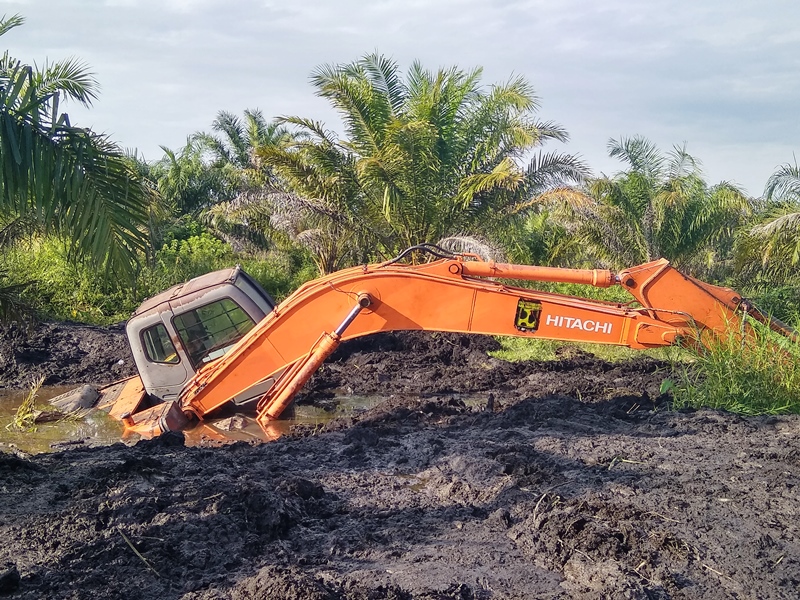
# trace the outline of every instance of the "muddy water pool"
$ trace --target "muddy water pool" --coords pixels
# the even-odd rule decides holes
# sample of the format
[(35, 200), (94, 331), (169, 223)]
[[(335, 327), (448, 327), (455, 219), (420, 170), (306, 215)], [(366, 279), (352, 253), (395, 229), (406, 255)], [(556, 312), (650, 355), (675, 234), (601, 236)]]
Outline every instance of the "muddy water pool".
[[(0, 390), (0, 451), (6, 452), (16, 450), (32, 454), (63, 449), (73, 446), (86, 445), (108, 445), (122, 440), (122, 425), (102, 411), (94, 411), (81, 418), (64, 418), (46, 422), (36, 423), (35, 428), (28, 431), (16, 431), (11, 425), (17, 411), (27, 395), (26, 390)], [(53, 409), (47, 401), (73, 388), (76, 386), (51, 386), (41, 388), (36, 397), (36, 410), (49, 411)]]
[[(117, 442), (134, 443), (139, 440), (139, 436), (124, 436), (121, 423), (111, 418), (104, 411), (95, 410), (80, 418), (55, 419), (51, 421), (37, 423), (34, 429), (27, 431), (17, 431), (11, 425), (17, 411), (27, 395), (25, 390), (0, 390), (0, 452), (20, 451), (31, 454), (56, 451), (72, 447), (109, 445)], [(238, 413), (220, 418), (208, 419), (197, 423), (185, 431), (187, 445), (210, 445), (241, 441), (254, 442), (275, 440), (298, 426), (320, 427), (337, 417), (356, 415), (370, 409), (385, 400), (382, 396), (341, 395), (327, 401), (324, 406), (304, 405), (295, 405), (279, 420), (271, 422), (265, 431), (255, 421), (252, 413)], [(74, 388), (76, 386), (50, 386), (39, 389), (36, 399), (36, 410), (47, 412), (53, 409), (47, 401)]]
[[(17, 411), (27, 394), (25, 390), (0, 390), (0, 452), (19, 451), (30, 454), (56, 451), (72, 447), (91, 446), (105, 446), (120, 442), (131, 444), (140, 439), (138, 435), (123, 435), (123, 425), (102, 411), (94, 410), (80, 418), (64, 418), (36, 423), (35, 428), (28, 431), (16, 431), (11, 424)], [(320, 427), (335, 418), (363, 413), (384, 401), (385, 397), (377, 396), (341, 395), (326, 401), (324, 406), (308, 405), (293, 405), (281, 419), (270, 423), (265, 430), (257, 424), (252, 413), (238, 413), (219, 418), (207, 419), (192, 426), (185, 431), (187, 445), (211, 445), (228, 443), (236, 441), (257, 442), (274, 441), (299, 426)], [(45, 412), (52, 411), (49, 400), (74, 388), (76, 386), (48, 386), (40, 389), (36, 397), (36, 410)], [(485, 404), (485, 395), (454, 394), (468, 406)]]

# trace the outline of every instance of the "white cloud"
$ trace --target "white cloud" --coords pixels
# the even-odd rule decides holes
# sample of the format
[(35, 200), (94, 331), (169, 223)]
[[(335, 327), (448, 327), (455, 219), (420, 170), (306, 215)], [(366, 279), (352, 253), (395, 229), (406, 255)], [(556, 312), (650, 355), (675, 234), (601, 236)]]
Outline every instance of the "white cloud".
[(314, 96), (307, 77), (319, 64), (348, 62), (376, 49), (406, 66), (415, 58), (431, 69), (456, 64), (464, 68), (483, 65), (485, 84), (507, 80), (512, 73), (526, 76), (542, 99), (541, 117), (558, 121), (571, 133), (572, 141), (561, 149), (583, 155), (595, 169), (613, 172), (619, 166), (605, 155), (607, 138), (641, 133), (665, 148), (684, 141), (705, 162), (710, 180), (734, 179), (757, 195), (774, 167), (788, 160), (800, 134), (794, 111), (800, 83), (796, 83), (800, 6), (791, 0), (775, 0), (769, 3), (610, 0), (595, 4), (577, 0), (451, 0), (307, 1), (219, 0), (108, 0), (104, 5), (92, 0), (32, 0), (20, 8), (28, 23), (3, 37), (12, 54), (31, 62), (77, 55), (97, 70), (104, 93), (92, 111), (80, 114), (81, 122), (112, 132), (122, 145), (141, 148), (148, 157), (157, 157), (159, 144), (179, 147), (193, 130), (208, 129), (216, 111), (260, 107), (266, 115), (300, 114), (335, 124), (337, 119), (325, 102)]

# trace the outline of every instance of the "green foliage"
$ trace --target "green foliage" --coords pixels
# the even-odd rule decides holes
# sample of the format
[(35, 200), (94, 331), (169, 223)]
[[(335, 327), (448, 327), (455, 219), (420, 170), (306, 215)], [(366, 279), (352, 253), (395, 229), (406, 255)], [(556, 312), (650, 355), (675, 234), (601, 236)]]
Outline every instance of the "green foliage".
[(616, 285), (606, 288), (593, 287), (588, 285), (568, 283), (535, 282), (531, 285), (537, 289), (564, 295), (617, 303), (628, 303), (633, 300), (632, 296), (622, 287)]
[(753, 289), (747, 296), (762, 312), (780, 320), (785, 323), (800, 329), (800, 287), (787, 285), (765, 285)]
[(299, 251), (289, 252), (274, 251), (255, 256), (242, 256), (234, 252), (231, 246), (207, 233), (182, 240), (174, 239), (156, 252), (154, 264), (143, 270), (138, 279), (140, 287), (137, 291), (135, 303), (137, 305), (144, 299), (177, 284), (206, 273), (240, 264), (252, 276), (276, 299), (282, 299), (297, 287), (314, 276), (314, 268), (307, 255)]
[(563, 221), (554, 216), (553, 211), (546, 209), (533, 210), (523, 219), (509, 227), (502, 237), (514, 260), (526, 264), (546, 266), (560, 266), (578, 268), (585, 259), (583, 248), (576, 236), (570, 234)]
[(286, 251), (275, 251), (268, 253), (261, 259), (242, 259), (241, 264), (245, 271), (256, 279), (273, 297), (277, 301), (283, 300), (304, 283), (317, 277), (318, 273), (314, 263), (307, 254), (298, 248)]
[(517, 160), (549, 140), (565, 141), (567, 135), (559, 126), (533, 118), (538, 104), (530, 84), (520, 77), (486, 90), (480, 86), (481, 69), (464, 71), (454, 67), (431, 72), (414, 62), (404, 78), (396, 63), (376, 53), (347, 65), (321, 65), (311, 77), (318, 95), (329, 100), (344, 121), (346, 139), (340, 141), (320, 123), (297, 117), (285, 120), (299, 129), (300, 135), (285, 147), (266, 149), (259, 154), (294, 193), (314, 201), (307, 210), (315, 215), (306, 231), (313, 231), (314, 250), (322, 248), (336, 258), (321, 262), (322, 270), (340, 262), (342, 251), (320, 238), (338, 239), (344, 231), (351, 245), (359, 243), (361, 252), (380, 258), (391, 257), (407, 247), (452, 236), (497, 234), (531, 199), (562, 182), (580, 180), (586, 168), (574, 158), (557, 154), (539, 155), (524, 169)]
[(167, 243), (155, 253), (153, 264), (144, 269), (138, 279), (145, 286), (139, 291), (146, 296), (151, 296), (176, 284), (209, 272), (229, 266), (235, 261), (231, 248), (220, 240), (206, 233), (196, 236), (192, 236), (184, 240), (175, 239)]
[(368, 262), (376, 257), (391, 252), (392, 242), (380, 225), (382, 216), (377, 206), (368, 202), (358, 177), (355, 156), (338, 142), (332, 133), (325, 131), (320, 123), (290, 117), (286, 122), (297, 126), (302, 133), (283, 147), (263, 147), (258, 151), (259, 159), (269, 165), (292, 193), (272, 195), (249, 205), (245, 214), (249, 219), (254, 209), (268, 214), (273, 239), (280, 238), (307, 249), (314, 258), (319, 274), (323, 275), (358, 262)]
[(165, 155), (152, 166), (150, 175), (156, 185), (158, 191), (166, 201), (170, 210), (177, 214), (192, 213), (220, 201), (227, 201), (236, 194), (236, 182), (231, 180), (230, 174), (211, 167), (204, 159), (202, 147), (195, 141), (190, 139), (185, 146), (177, 152), (162, 146)]
[(267, 121), (260, 110), (245, 109), (243, 119), (227, 111), (220, 111), (212, 124), (212, 129), (217, 135), (206, 133), (196, 133), (191, 139), (205, 156), (209, 157), (211, 168), (215, 170), (226, 170), (237, 175), (239, 191), (272, 186), (272, 175), (268, 168), (257, 160), (258, 149), (270, 147), (280, 147), (292, 139), (291, 133), (279, 120)]
[[(108, 139), (89, 130), (71, 125), (68, 115), (59, 112), (59, 100), (65, 97), (88, 106), (96, 94), (96, 81), (86, 67), (73, 59), (45, 65), (40, 71), (6, 54), (0, 61), (0, 229), (17, 220), (24, 220), (41, 231), (63, 235), (73, 255), (90, 258), (104, 270), (131, 278), (138, 258), (147, 248), (148, 205), (152, 196), (118, 147)], [(0, 20), (0, 35), (23, 22), (19, 16)]]
[(563, 342), (557, 342), (550, 340), (542, 340), (527, 338), (500, 336), (496, 338), (502, 347), (500, 350), (490, 352), (490, 355), (499, 359), (511, 362), (534, 361), (550, 361), (557, 360), (559, 349), (563, 346)]
[(32, 282), (28, 281), (13, 283), (9, 281), (8, 272), (4, 269), (0, 268), (0, 322), (6, 322), (14, 320), (25, 320), (31, 318), (34, 312), (33, 308), (22, 296), (30, 286)]
[[(56, 238), (38, 238), (22, 246), (17, 246), (0, 258), (0, 267), (7, 276), (0, 284), (0, 294), (6, 289), (18, 291), (19, 300), (32, 306), (44, 317), (98, 324), (107, 324), (126, 320), (143, 300), (172, 286), (208, 272), (240, 264), (276, 298), (281, 299), (315, 274), (313, 264), (303, 252), (271, 252), (255, 258), (239, 256), (225, 243), (206, 233), (182, 239), (173, 239), (156, 252), (152, 264), (141, 269), (133, 286), (123, 281), (114, 282), (100, 277), (90, 263), (73, 261), (66, 243)], [(22, 285), (35, 280), (35, 285)]]
[(150, 173), (159, 191), (166, 200), (166, 214), (152, 224), (153, 236), (157, 246), (169, 245), (173, 239), (187, 239), (188, 230), (198, 227), (224, 240), (239, 254), (256, 256), (269, 249), (288, 248), (281, 235), (273, 235), (276, 231), (271, 225), (269, 208), (260, 204), (260, 198), (276, 191), (276, 180), (270, 168), (257, 157), (258, 151), (281, 145), (293, 139), (288, 129), (277, 121), (267, 122), (259, 110), (245, 110), (243, 118), (221, 110), (212, 124), (213, 133), (198, 132), (188, 137), (186, 146), (177, 152), (164, 148), (164, 157), (152, 167)]
[(34, 239), (24, 244), (17, 245), (3, 255), (0, 264), (8, 273), (9, 281), (17, 284), (30, 281), (36, 282), (22, 293), (21, 298), (36, 309), (39, 314), (46, 317), (92, 323), (107, 323), (126, 319), (131, 312), (130, 285), (122, 282), (112, 282), (100, 276), (90, 264), (76, 261), (71, 257), (67, 243), (57, 238)]
[(177, 214), (196, 213), (218, 204), (231, 201), (240, 194), (267, 188), (274, 189), (274, 179), (269, 169), (258, 161), (256, 154), (259, 149), (283, 144), (292, 138), (285, 126), (276, 121), (267, 122), (259, 110), (244, 110), (244, 119), (225, 111), (220, 111), (212, 124), (213, 133), (197, 132), (188, 137), (186, 145), (177, 152), (162, 146), (164, 157), (152, 166), (151, 177), (155, 182), (158, 190)]
[(170, 244), (174, 241), (187, 240), (192, 237), (200, 236), (206, 232), (206, 228), (191, 214), (184, 214), (179, 217), (172, 220), (166, 224), (162, 232), (162, 246)]
[(668, 360), (675, 348), (661, 348), (646, 350), (635, 350), (628, 347), (604, 344), (576, 343), (542, 339), (514, 337), (497, 337), (502, 349), (490, 353), (493, 357), (512, 362), (529, 361), (551, 361), (567, 359), (581, 353), (589, 354), (601, 360), (615, 363), (629, 360), (646, 355), (659, 360)]
[(605, 177), (594, 180), (588, 185), (588, 193), (597, 203), (577, 211), (575, 222), (578, 237), (585, 241), (599, 259), (613, 268), (631, 266), (664, 257), (687, 273), (701, 276), (720, 275), (719, 268), (731, 257), (734, 229), (743, 224), (752, 207), (748, 199), (734, 186), (725, 182), (709, 187), (704, 180), (698, 161), (682, 148), (675, 147), (672, 152), (664, 155), (649, 141), (640, 137), (609, 141), (610, 155), (626, 162), (630, 168), (612, 178)]
[(142, 284), (137, 296), (140, 300), (153, 295), (176, 284), (209, 272), (239, 264), (265, 288), (275, 299), (282, 299), (297, 287), (314, 276), (313, 266), (306, 255), (299, 251), (291, 252), (274, 251), (255, 257), (238, 256), (229, 245), (207, 233), (184, 240), (174, 240), (164, 246), (156, 253), (154, 264), (143, 271), (137, 280)]
[(771, 285), (778, 283), (799, 285), (800, 281), (800, 168), (796, 163), (782, 165), (768, 180), (765, 192), (764, 205), (758, 216), (758, 222), (741, 233), (737, 249), (738, 268), (741, 272), (741, 279), (746, 281)]
[(796, 413), (800, 412), (800, 351), (796, 345), (786, 344), (786, 340), (759, 326), (755, 328), (753, 339), (743, 344), (736, 332), (709, 341), (708, 348), (696, 351), (694, 364), (685, 367), (679, 371), (679, 378), (673, 389), (674, 407), (708, 407), (749, 415)]

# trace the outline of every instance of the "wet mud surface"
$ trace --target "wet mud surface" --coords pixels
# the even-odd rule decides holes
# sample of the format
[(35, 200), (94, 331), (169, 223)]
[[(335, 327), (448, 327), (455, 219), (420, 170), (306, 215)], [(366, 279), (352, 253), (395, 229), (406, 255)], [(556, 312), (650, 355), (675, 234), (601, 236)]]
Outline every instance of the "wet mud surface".
[[(366, 412), (332, 421), (323, 428), (300, 429), (276, 442), (254, 446), (242, 443), (214, 448), (185, 447), (181, 434), (107, 448), (81, 448), (37, 456), (0, 455), (0, 596), (14, 598), (336, 599), (641, 598), (797, 598), (800, 587), (800, 417), (746, 418), (713, 411), (670, 412), (658, 390), (667, 366), (644, 359), (613, 366), (580, 353), (552, 363), (509, 364), (486, 356), (494, 340), (459, 336), (410, 334), (378, 336), (345, 345), (311, 382), (301, 401), (325, 405), (339, 393), (381, 393), (388, 401)], [(461, 394), (485, 394), (485, 405), (466, 406)]]
[(46, 322), (33, 325), (17, 324), (0, 324), (0, 388), (13, 389), (25, 389), (41, 378), (45, 386), (65, 384), (99, 383), (109, 383), (136, 373), (134, 362), (126, 340), (123, 324), (109, 327), (101, 327), (69, 323), (58, 323)]

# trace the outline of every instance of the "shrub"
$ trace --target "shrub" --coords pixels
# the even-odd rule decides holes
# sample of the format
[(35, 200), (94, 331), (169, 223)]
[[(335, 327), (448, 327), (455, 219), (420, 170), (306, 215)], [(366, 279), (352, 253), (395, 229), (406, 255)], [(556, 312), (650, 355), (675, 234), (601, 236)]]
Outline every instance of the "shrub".
[(66, 246), (60, 240), (53, 238), (39, 238), (10, 248), (4, 253), (0, 266), (7, 272), (7, 281), (12, 284), (31, 283), (21, 294), (22, 299), (34, 307), (42, 317), (93, 323), (105, 323), (126, 318), (130, 311), (131, 301), (126, 290), (119, 289), (116, 283), (103, 277), (83, 262), (70, 260)]
[(156, 252), (152, 263), (142, 267), (133, 286), (109, 279), (84, 263), (71, 260), (64, 244), (53, 238), (40, 238), (12, 248), (0, 258), (0, 270), (6, 275), (0, 283), (3, 289), (14, 291), (44, 318), (75, 321), (102, 325), (126, 320), (143, 300), (174, 285), (208, 272), (233, 266), (239, 262), (278, 301), (287, 296), (299, 285), (316, 275), (312, 261), (301, 251), (273, 251), (256, 258), (237, 255), (229, 245), (206, 233), (182, 239), (172, 239)]
[(786, 323), (796, 327), (800, 326), (800, 287), (785, 285), (777, 286), (765, 286), (756, 290), (749, 294), (753, 303), (762, 311), (775, 317)]

